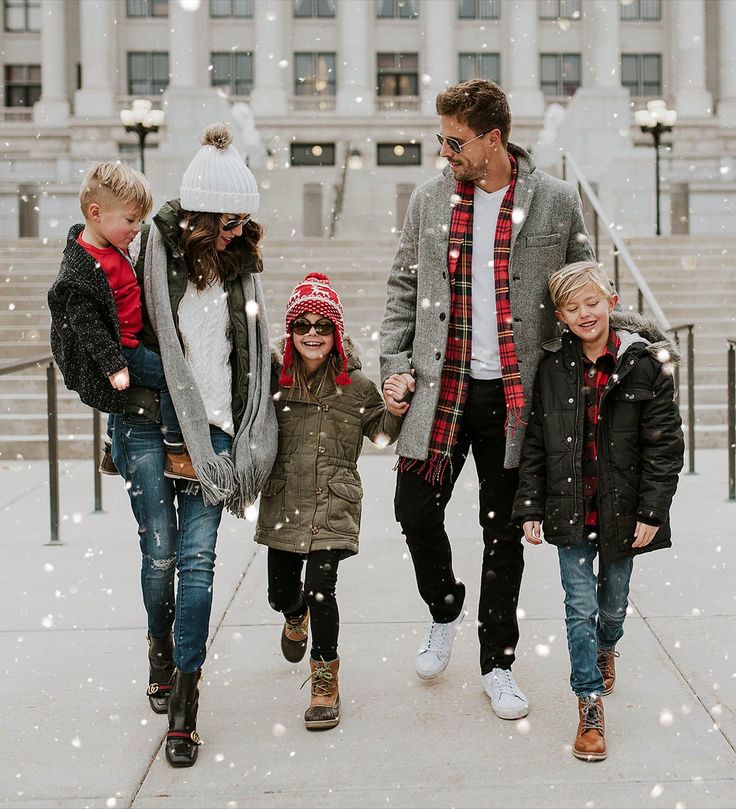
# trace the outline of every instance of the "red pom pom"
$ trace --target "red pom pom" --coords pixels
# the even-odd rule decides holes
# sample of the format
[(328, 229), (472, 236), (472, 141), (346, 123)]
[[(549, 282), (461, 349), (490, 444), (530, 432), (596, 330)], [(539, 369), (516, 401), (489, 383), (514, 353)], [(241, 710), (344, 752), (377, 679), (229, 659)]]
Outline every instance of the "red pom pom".
[(312, 280), (316, 280), (329, 282), (329, 277), (321, 273), (315, 272), (311, 272), (305, 277), (304, 281)]
[(343, 370), (335, 379), (336, 384), (341, 385), (339, 386), (344, 386), (352, 384), (352, 382), (347, 372)]
[(283, 370), (279, 378), (279, 385), (282, 387), (291, 387), (293, 383), (293, 379), (291, 375), (285, 370)]

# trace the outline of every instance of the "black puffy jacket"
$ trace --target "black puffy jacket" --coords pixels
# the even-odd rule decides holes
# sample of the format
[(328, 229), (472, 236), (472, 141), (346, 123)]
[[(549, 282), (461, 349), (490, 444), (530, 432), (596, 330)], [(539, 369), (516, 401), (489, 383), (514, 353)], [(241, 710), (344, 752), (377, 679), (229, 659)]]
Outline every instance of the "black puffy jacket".
[[(678, 358), (677, 352), (654, 321), (635, 314), (614, 312), (610, 322), (621, 342), (616, 363), (601, 398), (597, 431), (597, 476), (600, 554), (603, 561), (612, 561), (672, 545), (668, 513), (683, 463), (684, 445), (679, 412), (674, 400), (672, 365)], [(514, 502), (513, 519), (520, 523), (530, 520), (542, 520), (545, 540), (553, 545), (575, 545), (583, 540), (584, 520), (581, 468), (584, 424), (583, 381), (583, 361), (580, 341), (569, 331), (560, 338), (543, 346), (549, 353), (540, 364), (535, 381), (532, 410), (522, 453), (519, 488)], [(632, 549), (636, 521), (660, 525), (652, 542), (642, 549)]]

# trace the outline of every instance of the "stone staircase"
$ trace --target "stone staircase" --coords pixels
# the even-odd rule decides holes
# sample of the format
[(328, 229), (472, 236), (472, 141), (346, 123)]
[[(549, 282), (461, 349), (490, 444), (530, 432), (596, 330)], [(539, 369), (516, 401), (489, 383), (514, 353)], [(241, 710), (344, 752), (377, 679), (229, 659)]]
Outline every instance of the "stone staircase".
[[(630, 240), (629, 248), (672, 325), (695, 323), (695, 361), (696, 447), (726, 446), (726, 336), (736, 336), (736, 237), (705, 238), (680, 236)], [(396, 241), (369, 242), (304, 239), (297, 241), (265, 242), (263, 280), (272, 337), (283, 332), (283, 309), (293, 285), (311, 270), (328, 274), (342, 296), (346, 312), (346, 327), (360, 346), (365, 371), (378, 382), (378, 331), (384, 308), (386, 278), (396, 248)], [(46, 293), (58, 269), (62, 243), (21, 240), (4, 244), (0, 256), (0, 365), (49, 354)], [(0, 377), (0, 458), (46, 458), (47, 409), (43, 366)], [(92, 411), (80, 403), (75, 393), (67, 391), (59, 377), (58, 389), (60, 457), (91, 457)], [(622, 268), (621, 286), (622, 305), (636, 307), (636, 293)], [(686, 364), (682, 365), (681, 402), (687, 404)], [(603, 255), (601, 259), (610, 264), (610, 257)]]

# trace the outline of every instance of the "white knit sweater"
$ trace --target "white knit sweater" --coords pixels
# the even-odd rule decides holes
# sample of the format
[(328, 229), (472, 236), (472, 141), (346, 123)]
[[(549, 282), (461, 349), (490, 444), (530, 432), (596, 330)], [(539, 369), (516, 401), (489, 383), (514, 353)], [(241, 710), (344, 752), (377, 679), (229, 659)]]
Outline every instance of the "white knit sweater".
[(232, 372), (230, 364), (232, 345), (227, 297), (222, 284), (218, 282), (200, 292), (190, 281), (178, 309), (179, 326), (184, 346), (184, 353), (201, 395), (210, 424), (218, 427), (230, 435), (234, 435), (232, 407)]

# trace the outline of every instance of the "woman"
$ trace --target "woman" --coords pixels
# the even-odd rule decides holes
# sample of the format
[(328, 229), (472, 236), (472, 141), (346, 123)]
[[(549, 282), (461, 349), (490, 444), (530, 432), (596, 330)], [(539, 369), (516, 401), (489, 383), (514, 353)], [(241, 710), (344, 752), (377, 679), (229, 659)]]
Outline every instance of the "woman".
[[(149, 699), (154, 712), (169, 714), (165, 756), (173, 767), (193, 766), (200, 741), (196, 732), (199, 678), (205, 657), (212, 600), (216, 539), (224, 504), (239, 515), (255, 498), (269, 474), (276, 452), (276, 419), (269, 391), (270, 356), (262, 290), (257, 274), (263, 269), (258, 248), (263, 229), (250, 218), (258, 210), (259, 195), (255, 179), (233, 146), (230, 132), (223, 124), (213, 124), (205, 130), (201, 148), (183, 176), (180, 199), (164, 204), (149, 230), (144, 228), (136, 270), (144, 280), (144, 343), (160, 353), (171, 395), (191, 457), (196, 483), (166, 477), (161, 428), (144, 415), (150, 409), (144, 401), (137, 412), (113, 418), (113, 461), (126, 479), (140, 538), (143, 598), (148, 617), (149, 657)], [(174, 569), (179, 571), (175, 597)]]

